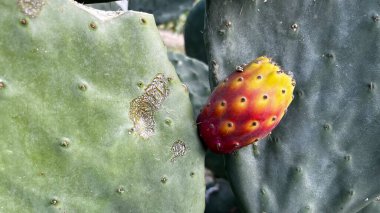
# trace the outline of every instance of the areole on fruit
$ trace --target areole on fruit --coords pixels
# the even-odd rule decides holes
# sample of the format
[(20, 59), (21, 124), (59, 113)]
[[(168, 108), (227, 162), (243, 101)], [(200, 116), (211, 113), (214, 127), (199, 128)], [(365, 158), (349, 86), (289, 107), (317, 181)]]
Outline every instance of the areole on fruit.
[(202, 140), (211, 151), (218, 153), (230, 153), (240, 148), (256, 142), (266, 136), (277, 126), (291, 102), (295, 85), (295, 81), (291, 73), (283, 71), (279, 66), (266, 56), (263, 56), (256, 59), (247, 65), (241, 66), (217, 86), (209, 98), (206, 105), (202, 110), (197, 119), (198, 131)]

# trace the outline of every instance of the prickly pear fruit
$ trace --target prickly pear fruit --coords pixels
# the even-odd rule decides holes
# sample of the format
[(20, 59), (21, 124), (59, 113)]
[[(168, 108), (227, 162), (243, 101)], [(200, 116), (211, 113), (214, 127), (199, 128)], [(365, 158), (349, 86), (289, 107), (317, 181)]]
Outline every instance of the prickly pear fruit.
[(197, 119), (198, 131), (201, 138), (208, 148), (217, 153), (230, 153), (242, 147), (253, 143), (268, 135), (278, 124), (285, 113), (293, 98), (293, 92), (295, 84), (292, 74), (284, 71), (267, 57), (263, 56), (246, 65), (240, 66), (229, 76), (217, 86), (209, 98), (207, 104), (202, 110)]

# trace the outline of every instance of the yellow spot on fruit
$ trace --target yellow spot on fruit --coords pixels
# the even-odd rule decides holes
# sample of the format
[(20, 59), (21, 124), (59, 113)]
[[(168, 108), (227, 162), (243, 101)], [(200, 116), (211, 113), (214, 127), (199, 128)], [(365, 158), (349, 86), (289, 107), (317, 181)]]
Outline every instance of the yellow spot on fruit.
[(266, 128), (274, 125), (279, 119), (276, 115), (274, 115), (270, 117), (264, 121), (262, 125), (263, 125), (264, 128)]
[(270, 102), (269, 99), (270, 97), (268, 95), (264, 94), (256, 96), (256, 97), (253, 103), (253, 110), (257, 113), (261, 113), (265, 111), (268, 107)]
[(285, 94), (285, 95), (280, 92), (277, 92), (271, 95), (270, 106), (273, 109), (279, 109), (284, 107), (286, 103), (288, 97), (289, 96)]
[(234, 133), (235, 127), (235, 126), (233, 122), (229, 121), (224, 121), (226, 122), (222, 122), (220, 126), (219, 130), (222, 135), (227, 135), (232, 133), (233, 131)]
[(267, 75), (271, 73), (276, 73), (276, 72), (279, 68), (278, 66), (270, 63), (264, 63), (264, 65), (263, 63), (259, 69), (259, 71), (265, 75)]
[(272, 61), (268, 58), (264, 56), (260, 57), (253, 62), (246, 66), (245, 71), (246, 76), (245, 82), (246, 80), (247, 90), (254, 90), (259, 89), (265, 91), (272, 90), (272, 89), (281, 87), (290, 93), (293, 90), (290, 88), (294, 87), (295, 83), (291, 76), (286, 74), (279, 66), (271, 62)]
[(291, 77), (287, 75), (278, 75), (277, 73), (273, 72), (269, 74), (268, 74), (266, 78), (265, 84), (267, 87), (265, 88), (273, 88), (275, 86), (283, 85), (287, 86), (291, 86)]
[(253, 132), (251, 131), (256, 131), (260, 126), (260, 122), (256, 120), (251, 120), (246, 123), (245, 124), (245, 130), (248, 131)]
[(231, 106), (234, 113), (244, 113), (249, 103), (248, 102), (247, 98), (243, 96), (239, 96), (241, 97), (236, 97), (232, 103)]
[(241, 87), (243, 85), (244, 79), (242, 76), (239, 76), (233, 80), (230, 85), (230, 89), (237, 89)]
[(215, 112), (214, 110), (216, 116), (219, 117), (220, 117), (226, 112), (227, 108), (227, 102), (224, 100), (220, 100), (222, 101), (217, 102), (217, 104), (215, 108)]
[(267, 57), (263, 56), (256, 59), (245, 67), (244, 71), (252, 72), (257, 73), (261, 71), (263, 70), (261, 69), (263, 65), (269, 65), (276, 66), (271, 63), (271, 59)]

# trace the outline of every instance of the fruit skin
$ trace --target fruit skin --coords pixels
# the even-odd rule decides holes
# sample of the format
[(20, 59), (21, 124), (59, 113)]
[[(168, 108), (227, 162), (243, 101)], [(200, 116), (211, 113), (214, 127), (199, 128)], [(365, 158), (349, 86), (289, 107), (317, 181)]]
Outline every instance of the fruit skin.
[(284, 115), (293, 98), (293, 92), (295, 85), (295, 81), (291, 74), (287, 74), (268, 57), (262, 56), (245, 66), (240, 67), (216, 87), (197, 119), (198, 131), (201, 138), (208, 148), (214, 152), (226, 154), (258, 141), (268, 135), (278, 124)]

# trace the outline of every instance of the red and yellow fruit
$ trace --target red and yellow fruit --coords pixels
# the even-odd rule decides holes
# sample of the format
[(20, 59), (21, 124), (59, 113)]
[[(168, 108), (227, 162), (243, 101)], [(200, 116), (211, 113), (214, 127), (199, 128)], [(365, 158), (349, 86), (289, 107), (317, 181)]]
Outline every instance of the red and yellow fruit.
[(242, 147), (253, 143), (268, 135), (278, 124), (284, 115), (293, 98), (293, 92), (295, 85), (295, 81), (291, 75), (284, 71), (267, 57), (263, 56), (258, 58), (249, 64), (235, 71), (217, 86), (209, 98), (207, 104), (202, 110), (197, 119), (198, 131), (202, 140), (211, 151), (218, 153), (230, 153)]

